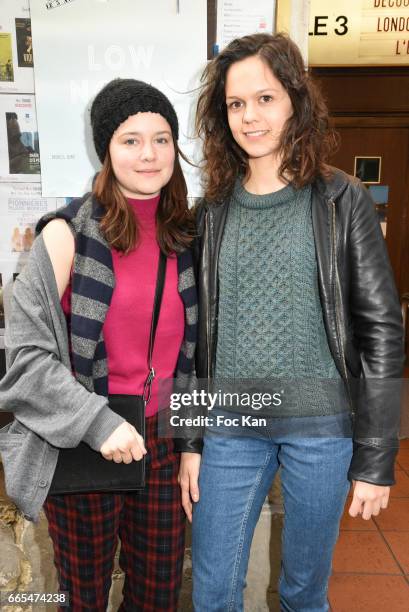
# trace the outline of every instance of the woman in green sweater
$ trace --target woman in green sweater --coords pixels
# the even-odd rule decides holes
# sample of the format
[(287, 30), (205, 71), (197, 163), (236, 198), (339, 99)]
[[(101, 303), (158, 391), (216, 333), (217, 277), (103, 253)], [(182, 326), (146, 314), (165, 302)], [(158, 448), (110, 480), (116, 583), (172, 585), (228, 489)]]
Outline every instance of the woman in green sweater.
[(272, 404), (253, 428), (241, 419), (226, 421), (226, 406), (219, 406), (205, 435), (202, 459), (193, 453), (183, 455), (180, 477), (184, 507), (190, 518), (193, 510), (193, 599), (196, 612), (243, 611), (243, 592), (251, 542), (262, 505), (280, 466), (285, 512), (280, 600), (282, 611), (327, 612), (327, 588), (333, 550), (346, 497), (352, 480), (353, 498), (348, 512), (368, 519), (387, 506), (397, 446), (398, 411), (393, 412), (381, 389), (360, 401), (353, 392), (351, 380), (397, 378), (403, 373), (402, 329), (399, 304), (382, 234), (367, 189), (356, 180), (326, 164), (334, 145), (325, 104), (305, 70), (299, 49), (284, 35), (257, 34), (232, 41), (205, 69), (196, 123), (204, 142), (205, 201), (198, 209), (198, 225), (202, 243), (198, 262), (200, 306), (197, 369), (198, 377), (223, 379), (238, 386), (244, 379), (261, 379), (282, 396), (279, 409)]

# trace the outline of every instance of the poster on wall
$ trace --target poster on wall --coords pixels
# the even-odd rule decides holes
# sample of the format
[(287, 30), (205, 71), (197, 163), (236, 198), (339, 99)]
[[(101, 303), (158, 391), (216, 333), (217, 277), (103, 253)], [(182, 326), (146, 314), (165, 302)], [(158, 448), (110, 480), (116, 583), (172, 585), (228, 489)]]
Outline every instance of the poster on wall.
[[(98, 0), (73, 0), (64, 3), (41, 0), (31, 0), (31, 21), (35, 54), (35, 81), (42, 168), (42, 187), (44, 196), (81, 195), (90, 188), (92, 178), (100, 164), (94, 151), (89, 123), (89, 109), (95, 95), (105, 83), (117, 77), (138, 79), (149, 82), (163, 91), (174, 104), (180, 123), (180, 148), (190, 159), (197, 160), (198, 144), (193, 138), (194, 102), (200, 75), (206, 63), (207, 51), (207, 0), (161, 0), (149, 1), (119, 0), (102, 2)], [(184, 168), (190, 195), (199, 195), (199, 183), (196, 169), (185, 164)], [(67, 53), (67, 42), (72, 40), (75, 31), (75, 44), (71, 44)]]
[(37, 183), (0, 184), (0, 262), (4, 263), (5, 261), (23, 264), (32, 245), (35, 235), (35, 226), (39, 218), (48, 212), (53, 211), (65, 204), (65, 198), (44, 198), (41, 194), (41, 185)]
[(18, 57), (18, 67), (33, 68), (33, 62), (32, 40), (31, 27), (31, 19), (27, 18), (15, 18), (16, 28), (17, 47)]
[(29, 0), (0, 0), (0, 93), (34, 93), (33, 54)]
[(37, 183), (16, 183), (10, 184), (0, 183), (0, 349), (5, 326), (10, 312), (10, 303), (14, 281), (25, 265), (32, 245), (35, 238), (35, 227), (39, 219), (44, 215), (68, 204), (72, 198), (43, 198), (41, 192), (41, 185)]
[(39, 142), (34, 95), (0, 95), (0, 140), (3, 144), (0, 150), (0, 182), (40, 182), (40, 161)]

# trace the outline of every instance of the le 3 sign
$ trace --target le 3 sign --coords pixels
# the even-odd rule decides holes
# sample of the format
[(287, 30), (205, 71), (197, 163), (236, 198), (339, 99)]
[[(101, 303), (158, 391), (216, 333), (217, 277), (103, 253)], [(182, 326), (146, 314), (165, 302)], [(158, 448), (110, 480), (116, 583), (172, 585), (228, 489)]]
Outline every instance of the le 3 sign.
[(309, 36), (309, 64), (313, 66), (394, 65), (409, 65), (409, 0), (334, 0), (330, 3), (326, 0), (311, 0), (310, 9)]

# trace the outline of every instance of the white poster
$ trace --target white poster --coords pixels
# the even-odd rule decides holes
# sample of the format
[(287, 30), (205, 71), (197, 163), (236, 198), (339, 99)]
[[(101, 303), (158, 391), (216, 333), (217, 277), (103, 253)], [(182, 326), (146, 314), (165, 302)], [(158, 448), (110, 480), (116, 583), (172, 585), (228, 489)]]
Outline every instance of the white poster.
[[(44, 196), (81, 195), (90, 188), (92, 178), (100, 165), (93, 147), (89, 121), (89, 109), (95, 95), (105, 83), (114, 78), (136, 78), (153, 84), (163, 91), (174, 104), (180, 123), (180, 147), (189, 158), (194, 158), (197, 145), (192, 139), (195, 95), (193, 91), (206, 62), (207, 44), (207, 0), (137, 0), (72, 0), (68, 2), (44, 0), (31, 0), (31, 14), (35, 55), (35, 82), (41, 154), (42, 186)], [(184, 165), (190, 195), (199, 195), (197, 172), (189, 166)]]
[(34, 93), (33, 58), (29, 0), (0, 0), (0, 93)]
[(270, 33), (274, 32), (275, 20), (275, 12), (276, 4), (275, 0), (253, 0), (250, 2), (247, 0), (218, 0), (217, 5), (217, 44), (220, 50), (234, 39), (242, 36), (259, 32)]
[(42, 198), (40, 184), (30, 183), (0, 184), (0, 263), (7, 261), (16, 263), (25, 263), (25, 258), (31, 247), (34, 239), (36, 222), (47, 212), (54, 211), (66, 203), (65, 198)]
[(2, 94), (0, 98), (0, 182), (40, 182), (40, 163), (39, 144), (35, 103), (34, 95), (26, 95)]

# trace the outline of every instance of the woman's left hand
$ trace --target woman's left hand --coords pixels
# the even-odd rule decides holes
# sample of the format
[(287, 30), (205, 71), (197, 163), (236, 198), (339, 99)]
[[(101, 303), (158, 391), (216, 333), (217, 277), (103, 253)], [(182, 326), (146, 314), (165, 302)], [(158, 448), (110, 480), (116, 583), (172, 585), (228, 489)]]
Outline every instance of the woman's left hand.
[(201, 457), (200, 453), (188, 452), (182, 452), (181, 454), (180, 469), (178, 479), (181, 489), (182, 505), (189, 521), (192, 522), (193, 502), (197, 502), (199, 499), (199, 495), (198, 478), (200, 469)]
[(353, 480), (353, 499), (349, 509), (350, 516), (355, 517), (359, 514), (361, 514), (363, 519), (368, 520), (373, 516), (377, 516), (380, 512), (381, 509), (387, 509), (390, 491), (390, 486), (380, 486), (360, 481)]

